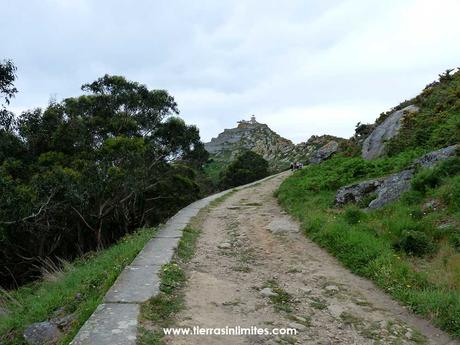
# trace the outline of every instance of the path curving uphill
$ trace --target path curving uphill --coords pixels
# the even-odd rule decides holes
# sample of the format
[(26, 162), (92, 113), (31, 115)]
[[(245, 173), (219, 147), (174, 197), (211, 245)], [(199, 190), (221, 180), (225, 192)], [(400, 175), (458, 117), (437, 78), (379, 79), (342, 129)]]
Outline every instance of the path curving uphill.
[(273, 195), (282, 181), (290, 173), (284, 173), (233, 194), (209, 212), (199, 225), (201, 232), (194, 258), (184, 267), (188, 277), (187, 285), (184, 289), (185, 308), (176, 315), (175, 326), (180, 327), (222, 328), (229, 327), (256, 327), (270, 329), (290, 327), (298, 329), (298, 334), (294, 336), (265, 335), (225, 336), (167, 336), (164, 341), (168, 344), (359, 344), (459, 344), (447, 335), (424, 320), (413, 315), (370, 282), (351, 273), (325, 251), (312, 242), (300, 232), (298, 223), (282, 211)]

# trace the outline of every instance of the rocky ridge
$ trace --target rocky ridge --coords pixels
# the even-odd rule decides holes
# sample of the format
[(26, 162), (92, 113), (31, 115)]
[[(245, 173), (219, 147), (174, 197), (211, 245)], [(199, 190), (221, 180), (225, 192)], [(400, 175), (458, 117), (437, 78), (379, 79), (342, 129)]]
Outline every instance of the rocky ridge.
[[(209, 142), (205, 144), (205, 148), (211, 155), (213, 159), (225, 161), (230, 161), (243, 150), (251, 150), (260, 155), (269, 162), (270, 170), (277, 171), (288, 168), (290, 163), (294, 161), (307, 162), (309, 158), (315, 151), (334, 140), (337, 143), (344, 139), (327, 135), (321, 136), (313, 136), (307, 141), (296, 145), (288, 139), (284, 138), (269, 128), (267, 124), (257, 122), (254, 116), (248, 121), (239, 121), (237, 127), (225, 130)], [(331, 152), (326, 156), (328, 157), (334, 152)], [(334, 151), (338, 148), (338, 143)]]

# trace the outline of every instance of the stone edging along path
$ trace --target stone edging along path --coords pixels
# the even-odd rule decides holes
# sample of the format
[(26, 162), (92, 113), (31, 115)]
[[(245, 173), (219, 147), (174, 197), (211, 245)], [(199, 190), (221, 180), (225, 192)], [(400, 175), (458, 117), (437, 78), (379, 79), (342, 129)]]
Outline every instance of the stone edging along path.
[(113, 285), (108, 291), (100, 304), (81, 328), (70, 344), (75, 345), (135, 345), (137, 337), (138, 319), (141, 304), (147, 301), (159, 293), (160, 276), (159, 276), (161, 267), (172, 259), (182, 235), (182, 231), (190, 221), (202, 209), (206, 207), (213, 201), (233, 190), (239, 190), (277, 176), (273, 175), (264, 179), (215, 194), (194, 202), (179, 211), (162, 226), (153, 238), (144, 247), (130, 265), (126, 266)]

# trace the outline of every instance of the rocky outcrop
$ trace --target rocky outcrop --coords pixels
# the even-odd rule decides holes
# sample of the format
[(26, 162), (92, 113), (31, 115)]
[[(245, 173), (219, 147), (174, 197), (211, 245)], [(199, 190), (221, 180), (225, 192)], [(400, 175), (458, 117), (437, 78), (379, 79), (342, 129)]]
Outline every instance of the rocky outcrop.
[(418, 168), (432, 168), (439, 162), (454, 156), (459, 149), (460, 145), (453, 145), (448, 147), (429, 153), (414, 161), (412, 165), (405, 170), (380, 179), (374, 179), (343, 187), (337, 191), (335, 201), (336, 205), (341, 206), (350, 202), (355, 203), (359, 203), (368, 198), (373, 198), (368, 204), (366, 208), (373, 209), (380, 208), (386, 204), (399, 198), (401, 194), (410, 189), (411, 181)]
[(370, 202), (368, 206), (369, 209), (374, 209), (379, 208), (390, 202), (397, 200), (403, 193), (410, 189), (411, 181), (414, 174), (414, 170), (404, 170), (404, 171), (391, 175), (384, 179), (378, 187), (376, 191), (377, 195), (375, 199)]
[[(257, 122), (253, 116), (250, 121), (239, 121), (236, 128), (226, 129), (215, 138), (212, 138), (210, 142), (205, 143), (205, 148), (215, 160), (229, 162), (238, 154), (243, 150), (250, 150), (259, 154), (267, 160), (272, 171), (285, 169), (289, 167), (290, 162), (307, 162), (311, 154), (332, 141), (339, 142), (343, 139), (328, 135), (318, 136), (313, 136), (307, 141), (296, 145), (291, 141), (282, 137), (272, 130), (267, 125)], [(331, 144), (325, 148), (324, 156), (330, 156), (329, 151), (334, 150), (334, 143)]]
[(265, 124), (259, 123), (253, 117), (250, 121), (239, 121), (237, 128), (226, 129), (215, 138), (212, 139), (209, 143), (205, 143), (205, 149), (211, 154), (214, 159), (225, 161), (230, 161), (243, 150), (250, 150), (259, 154), (268, 161), (271, 169), (275, 170), (288, 167), (290, 161), (302, 159), (302, 155), (291, 141), (282, 137), (273, 131)]
[(336, 194), (335, 201), (335, 205), (342, 206), (348, 203), (359, 203), (363, 201), (363, 199), (375, 192), (382, 183), (384, 179), (374, 179), (351, 185), (346, 186), (339, 189)]
[(385, 143), (389, 140), (397, 135), (400, 129), (403, 117), (407, 114), (418, 112), (419, 108), (414, 105), (410, 105), (402, 109), (392, 113), (380, 124), (376, 127), (368, 137), (364, 140), (362, 150), (362, 157), (368, 160), (377, 158), (385, 153)]
[(339, 143), (336, 141), (331, 141), (312, 153), (309, 159), (309, 163), (312, 164), (318, 164), (329, 158), (335, 153), (338, 151), (339, 147)]
[(413, 166), (416, 167), (430, 168), (434, 166), (439, 162), (447, 159), (453, 156), (457, 153), (460, 148), (460, 144), (452, 145), (430, 153), (426, 154), (420, 158), (414, 161)]

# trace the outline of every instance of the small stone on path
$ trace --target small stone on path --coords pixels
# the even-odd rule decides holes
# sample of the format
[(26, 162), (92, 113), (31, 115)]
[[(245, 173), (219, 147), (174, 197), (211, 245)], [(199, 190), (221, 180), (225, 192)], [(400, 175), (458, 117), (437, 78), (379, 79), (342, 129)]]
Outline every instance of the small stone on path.
[(293, 322), (291, 323), (289, 323), (288, 326), (289, 328), (293, 328), (298, 330), (301, 331), (305, 330), (308, 328), (304, 325), (299, 323)]
[(266, 287), (268, 288), (265, 288), (261, 290), (260, 289), (260, 294), (264, 296), (265, 297), (269, 297), (278, 296), (278, 294), (272, 290), (273, 289)]
[(227, 242), (222, 242), (224, 243), (220, 243), (218, 246), (218, 248), (223, 249), (229, 249), (233, 246), (231, 244)]
[(335, 285), (329, 285), (325, 287), (325, 290), (329, 292), (338, 292), (339, 290), (339, 288)]

